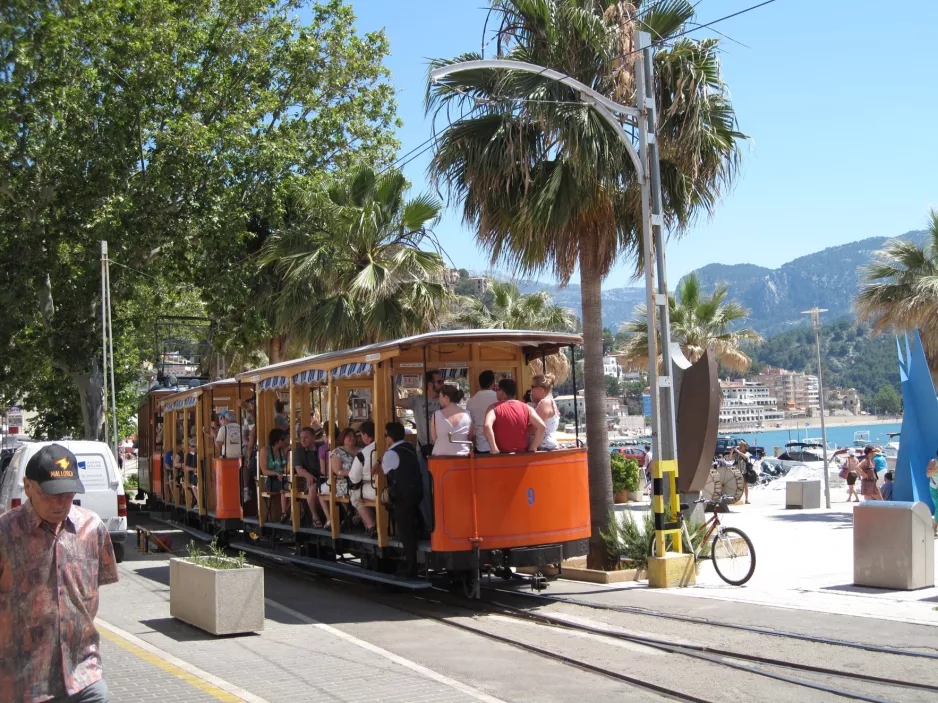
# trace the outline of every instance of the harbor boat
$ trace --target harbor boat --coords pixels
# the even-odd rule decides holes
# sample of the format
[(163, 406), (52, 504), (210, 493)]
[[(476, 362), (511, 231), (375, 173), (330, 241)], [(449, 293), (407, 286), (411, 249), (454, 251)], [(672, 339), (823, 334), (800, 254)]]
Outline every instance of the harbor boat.
[(893, 433), (888, 433), (889, 441), (883, 448), (883, 453), (886, 459), (888, 469), (893, 472), (895, 471), (899, 450), (899, 432), (891, 432)]
[(868, 445), (871, 443), (870, 435), (870, 431), (858, 431), (854, 433), (853, 447), (861, 451)]
[(803, 441), (793, 441), (786, 443), (784, 452), (776, 458), (783, 468), (790, 469), (795, 466), (801, 465), (819, 469), (824, 469), (824, 447), (819, 440), (807, 439)]

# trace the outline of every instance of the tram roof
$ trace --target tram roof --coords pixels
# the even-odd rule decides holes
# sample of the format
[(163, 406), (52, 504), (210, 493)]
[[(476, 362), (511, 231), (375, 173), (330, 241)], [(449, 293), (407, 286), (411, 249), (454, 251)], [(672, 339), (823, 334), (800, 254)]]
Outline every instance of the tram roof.
[(202, 392), (228, 386), (236, 386), (238, 381), (234, 378), (219, 380), (182, 390), (177, 390), (171, 394), (160, 398), (160, 402), (165, 405), (172, 402), (189, 397), (195, 397)]
[(315, 368), (330, 370), (342, 364), (357, 361), (376, 361), (396, 356), (401, 352), (412, 348), (440, 344), (493, 343), (510, 343), (522, 348), (545, 353), (554, 353), (561, 347), (582, 344), (582, 336), (578, 334), (538, 331), (486, 329), (457, 329), (431, 332), (390, 341), (303, 357), (235, 374), (235, 379), (256, 381), (270, 376), (286, 374), (293, 370)]

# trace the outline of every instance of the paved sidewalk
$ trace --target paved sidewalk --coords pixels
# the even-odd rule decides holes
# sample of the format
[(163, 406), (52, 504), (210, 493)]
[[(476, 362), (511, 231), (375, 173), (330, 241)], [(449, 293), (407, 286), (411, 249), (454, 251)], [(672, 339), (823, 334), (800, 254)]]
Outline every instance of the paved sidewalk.
[[(670, 589), (668, 593), (689, 597), (715, 599), (843, 615), (849, 615), (920, 624), (938, 625), (938, 588), (903, 591), (858, 587), (853, 585), (853, 509), (857, 504), (844, 502), (840, 491), (832, 489), (832, 509), (788, 510), (784, 509), (785, 491), (756, 488), (750, 490), (751, 505), (733, 505), (730, 513), (721, 517), (723, 524), (743, 529), (753, 541), (757, 558), (755, 574), (744, 587), (730, 586), (720, 579), (709, 562), (702, 563), (695, 588)], [(646, 581), (632, 584), (617, 584), (617, 587), (647, 588)], [(938, 563), (938, 540), (936, 540), (936, 563)]]
[(252, 703), (307, 701), (393, 701), (456, 703), (479, 701), (497, 703), (497, 699), (269, 600), (263, 633), (242, 636), (216, 637), (169, 617), (168, 555), (142, 555), (128, 551), (128, 560), (120, 565), (120, 583), (102, 589), (99, 616), (106, 678), (111, 688), (113, 702), (144, 703), (151, 701), (248, 701)]

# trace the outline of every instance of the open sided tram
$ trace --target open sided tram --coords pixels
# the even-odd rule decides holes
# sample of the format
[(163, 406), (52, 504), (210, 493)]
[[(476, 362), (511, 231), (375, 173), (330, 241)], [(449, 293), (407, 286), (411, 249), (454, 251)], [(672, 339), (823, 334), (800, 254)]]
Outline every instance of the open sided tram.
[[(280, 499), (268, 492), (257, 471), (251, 480), (256, 482), (256, 510), (244, 510), (233, 519), (227, 502), (223, 514), (218, 512), (218, 495), (230, 495), (225, 487), (240, 476), (238, 468), (214, 456), (214, 445), (203, 431), (221, 397), (242, 400), (256, 398), (256, 436), (262, 444), (275, 423), (275, 406), (279, 400), (289, 421), (290, 447), (298, 447), (300, 430), (316, 417), (327, 430), (330, 448), (336, 446), (336, 428), (357, 427), (367, 418), (376, 425), (376, 461), (385, 453), (384, 423), (396, 419), (424, 422), (426, 418), (403, 418), (394, 401), (410, 392), (424, 392), (424, 371), (433, 370), (472, 393), (478, 391), (478, 376), (485, 369), (516, 380), (522, 390), (530, 387), (533, 365), (543, 365), (548, 356), (582, 341), (578, 335), (544, 332), (493, 330), (458, 330), (436, 332), (293, 360), (237, 374), (234, 379), (151, 399), (161, 410), (166, 446), (194, 435), (199, 443), (198, 506), (193, 509), (187, 494), (151, 468), (160, 460), (151, 447), (150, 494), (173, 522), (188, 530), (219, 536), (234, 547), (318, 569), (413, 588), (427, 587), (433, 577), (445, 576), (473, 584), (484, 571), (507, 576), (513, 567), (535, 572), (587, 552), (590, 527), (586, 449), (574, 448), (545, 452), (466, 456), (431, 456), (428, 460), (425, 537), (420, 544), (418, 557), (427, 578), (409, 580), (392, 576), (402, 557), (400, 543), (394, 536), (394, 514), (380, 500), (363, 502), (375, 510), (377, 532), (373, 538), (351, 523), (349, 499), (335, 495), (335, 481), (330, 481), (329, 529), (313, 527), (305, 499), (288, 463), (290, 521), (282, 521)], [(386, 482), (383, 472), (376, 471), (376, 495), (380, 497)], [(416, 433), (406, 437), (416, 444)], [(235, 408), (241, 418), (241, 402)]]

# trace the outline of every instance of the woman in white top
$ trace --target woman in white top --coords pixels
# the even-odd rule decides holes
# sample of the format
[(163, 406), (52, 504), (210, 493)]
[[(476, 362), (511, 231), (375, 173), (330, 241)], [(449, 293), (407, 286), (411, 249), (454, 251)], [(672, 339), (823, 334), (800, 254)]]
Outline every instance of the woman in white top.
[(431, 439), (434, 445), (432, 455), (461, 456), (469, 455), (469, 444), (459, 444), (454, 442), (468, 442), (470, 438), (471, 416), (467, 411), (457, 404), (463, 399), (463, 393), (456, 385), (446, 384), (440, 392), (440, 399), (441, 409), (433, 414), (431, 425)]
[(541, 451), (551, 451), (560, 447), (553, 437), (559, 426), (560, 416), (555, 400), (552, 395), (552, 389), (555, 378), (553, 374), (545, 374), (532, 377), (531, 403), (540, 418), (545, 421), (546, 429), (543, 439), (537, 449)]

